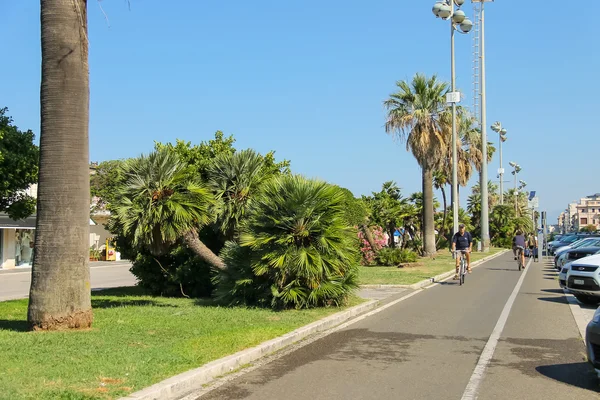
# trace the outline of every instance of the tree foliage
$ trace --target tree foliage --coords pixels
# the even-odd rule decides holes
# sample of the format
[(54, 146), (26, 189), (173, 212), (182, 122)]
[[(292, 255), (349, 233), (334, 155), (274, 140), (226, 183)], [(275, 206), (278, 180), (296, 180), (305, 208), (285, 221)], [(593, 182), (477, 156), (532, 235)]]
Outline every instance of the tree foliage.
[(38, 176), (39, 148), (34, 144), (35, 136), (31, 130), (21, 131), (13, 122), (12, 118), (7, 115), (8, 109), (3, 107), (0, 111), (0, 173), (2, 177), (0, 184), (0, 212), (6, 212), (12, 219), (20, 219), (35, 213), (35, 199), (23, 192), (37, 182)]
[(263, 184), (269, 179), (286, 171), (284, 165), (275, 163), (273, 157), (265, 157), (251, 149), (247, 149), (238, 152), (221, 154), (207, 167), (206, 174), (208, 185), (219, 202), (215, 212), (218, 226), (226, 240), (232, 240), (237, 234), (239, 226), (254, 198), (259, 194)]
[(580, 229), (581, 232), (595, 233), (598, 230), (596, 226), (592, 224), (588, 224)]
[(253, 202), (247, 219), (243, 226), (239, 244), (230, 241), (223, 250), (223, 257), (230, 267), (219, 276), (219, 286), (221, 297), (234, 304), (257, 304), (268, 305), (274, 308), (302, 308), (343, 303), (357, 284), (358, 249), (356, 243), (357, 232), (346, 221), (343, 210), (345, 195), (339, 188), (321, 181), (307, 179), (300, 176), (283, 175), (267, 182), (260, 197)]
[(213, 222), (211, 210), (215, 203), (215, 199), (207, 188), (197, 179), (190, 177), (184, 164), (172, 150), (162, 148), (149, 155), (130, 160), (124, 165), (122, 173), (125, 177), (125, 182), (120, 189), (111, 207), (113, 213), (108, 227), (114, 232), (120, 232), (131, 240), (133, 247), (138, 248), (146, 247), (155, 255), (163, 254), (179, 239), (186, 233)]
[(126, 181), (126, 177), (124, 173), (124, 167), (127, 161), (125, 160), (108, 160), (100, 163), (95, 169), (95, 173), (90, 176), (90, 188), (91, 196), (94, 208), (98, 210), (103, 209), (114, 201), (120, 189)]

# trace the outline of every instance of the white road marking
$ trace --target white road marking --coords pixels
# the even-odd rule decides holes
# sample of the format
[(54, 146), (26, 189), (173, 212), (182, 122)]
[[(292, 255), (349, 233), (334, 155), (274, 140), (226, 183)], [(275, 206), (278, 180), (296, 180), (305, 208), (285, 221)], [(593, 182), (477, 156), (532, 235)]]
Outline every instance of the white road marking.
[(480, 384), (484, 377), (487, 368), (492, 358), (501, 335), (504, 328), (513, 305), (516, 298), (522, 285), (526, 275), (530, 268), (531, 262), (531, 258), (515, 287), (511, 295), (507, 301), (494, 329), (481, 355), (462, 397), (462, 400), (473, 400), (477, 398), (477, 392)]

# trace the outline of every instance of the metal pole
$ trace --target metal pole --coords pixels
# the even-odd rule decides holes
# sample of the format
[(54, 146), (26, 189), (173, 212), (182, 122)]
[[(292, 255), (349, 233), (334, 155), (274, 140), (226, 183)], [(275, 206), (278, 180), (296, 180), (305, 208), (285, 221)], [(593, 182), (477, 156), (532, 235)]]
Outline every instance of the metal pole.
[(518, 173), (516, 170), (516, 166), (514, 172), (515, 180), (515, 191), (514, 195), (515, 199), (515, 216), (517, 216), (518, 203), (518, 199), (517, 182), (517, 177)]
[(500, 132), (499, 135), (499, 150), (500, 170), (500, 174), (499, 172), (500, 178), (500, 183), (499, 187), (500, 193), (500, 205), (503, 205), (503, 197), (504, 199), (503, 192), (503, 177), (504, 173), (502, 165), (503, 165), (502, 146), (502, 136)]
[(481, 194), (481, 228), (482, 252), (489, 252), (490, 241), (489, 232), (488, 188), (487, 167), (488, 160), (487, 149), (487, 140), (486, 101), (486, 83), (485, 60), (485, 8), (485, 1), (482, 1), (481, 6), (481, 94), (481, 128), (482, 150), (482, 167), (480, 180)]
[[(458, 230), (458, 188), (457, 165), (457, 138), (456, 115), (456, 104), (453, 100), (452, 105), (452, 191), (453, 231), (454, 235)], [(453, 20), (450, 17), (451, 37), (451, 91), (454, 93), (456, 89), (455, 74), (455, 29)], [(451, 2), (452, 12), (452, 16), (454, 13), (454, 1), (452, 0)]]

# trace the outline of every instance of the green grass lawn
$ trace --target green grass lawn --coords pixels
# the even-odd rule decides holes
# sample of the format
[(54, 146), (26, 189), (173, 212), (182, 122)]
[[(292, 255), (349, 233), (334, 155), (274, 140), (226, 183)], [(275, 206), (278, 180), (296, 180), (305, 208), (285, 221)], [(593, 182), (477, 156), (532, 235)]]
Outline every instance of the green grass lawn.
[[(402, 268), (390, 267), (384, 267), (360, 266), (359, 279), (360, 284), (385, 284), (410, 285), (452, 270), (454, 265), (454, 261), (450, 252), (446, 251), (442, 251), (433, 258), (420, 258), (417, 262), (422, 265), (411, 267)], [(479, 260), (485, 257), (496, 253), (505, 249), (492, 248), (489, 253), (472, 253), (471, 257), (471, 262)]]
[[(27, 300), (0, 302), (0, 399), (42, 399), (77, 400), (118, 398), (180, 373), (286, 333), (340, 310), (336, 308), (276, 312), (263, 309), (217, 307), (207, 302), (185, 299), (147, 297), (137, 288), (107, 290), (93, 294), (94, 322), (92, 330), (71, 332), (28, 332), (26, 322)], [(352, 305), (358, 304), (361, 300), (353, 299)]]

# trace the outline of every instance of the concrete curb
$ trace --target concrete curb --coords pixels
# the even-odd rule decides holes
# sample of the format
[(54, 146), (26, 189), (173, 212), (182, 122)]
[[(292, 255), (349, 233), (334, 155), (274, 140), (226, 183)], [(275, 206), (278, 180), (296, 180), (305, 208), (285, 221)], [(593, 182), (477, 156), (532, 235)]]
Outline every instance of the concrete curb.
[[(369, 289), (401, 288), (404, 288), (416, 290), (430, 285), (437, 282), (442, 281), (451, 276), (455, 273), (454, 269), (449, 271), (441, 274), (431, 278), (423, 280), (417, 283), (410, 285), (400, 285), (392, 284), (388, 285), (384, 284), (366, 285), (361, 285), (360, 288)], [(483, 258), (483, 259), (474, 262), (470, 265), (473, 269), (488, 261), (498, 257), (511, 250), (505, 249), (497, 253)]]
[(193, 391), (198, 389), (215, 378), (228, 373), (244, 365), (273, 353), (287, 346), (297, 342), (312, 334), (328, 330), (378, 306), (380, 302), (376, 300), (372, 300), (338, 313), (297, 329), (291, 332), (253, 347), (211, 362), (200, 367), (169, 378), (163, 381), (122, 398), (119, 400), (162, 400), (179, 398)]

